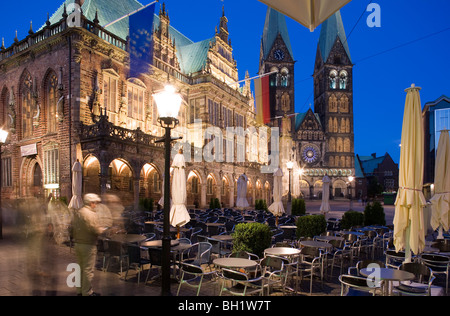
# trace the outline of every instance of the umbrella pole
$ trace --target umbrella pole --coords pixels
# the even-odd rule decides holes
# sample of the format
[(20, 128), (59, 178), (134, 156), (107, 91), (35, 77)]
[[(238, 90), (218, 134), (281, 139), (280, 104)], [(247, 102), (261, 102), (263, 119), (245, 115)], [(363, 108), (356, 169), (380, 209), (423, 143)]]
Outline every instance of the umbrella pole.
[(180, 226), (177, 226), (177, 239), (180, 239)]
[(405, 259), (404, 263), (408, 263), (412, 262), (412, 257), (410, 245), (410, 237), (411, 233), (410, 220), (408, 220), (409, 223), (406, 229), (405, 234), (405, 255)]
[(443, 234), (443, 227), (441, 223), (439, 226), (437, 239), (444, 239)]

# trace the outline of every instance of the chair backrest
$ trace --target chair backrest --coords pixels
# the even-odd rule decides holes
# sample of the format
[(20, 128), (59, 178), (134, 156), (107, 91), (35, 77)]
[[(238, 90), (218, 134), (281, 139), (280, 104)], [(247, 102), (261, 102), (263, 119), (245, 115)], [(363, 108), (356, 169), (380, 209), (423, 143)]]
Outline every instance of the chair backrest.
[(128, 252), (129, 262), (132, 263), (136, 263), (140, 262), (141, 256), (141, 249), (139, 246), (130, 244), (127, 246)]
[(107, 246), (107, 253), (108, 253), (112, 256), (122, 256), (124, 253), (123, 247), (121, 242), (111, 240), (107, 240), (106, 242)]
[(201, 235), (197, 235), (197, 241), (200, 242), (208, 242), (208, 237), (206, 236)]
[(148, 248), (149, 256), (150, 261), (152, 265), (162, 266), (162, 249), (158, 248)]
[(333, 245), (334, 248), (341, 249), (343, 248), (345, 244), (345, 240), (341, 240), (333, 239), (328, 242), (332, 245)]
[(268, 268), (272, 270), (282, 270), (283, 268), (284, 262), (282, 258), (274, 256), (267, 256), (261, 260), (260, 264), (262, 268)]
[(181, 267), (183, 271), (188, 272), (186, 273), (199, 274), (203, 274), (203, 271), (201, 267), (194, 265), (186, 263), (182, 263)]
[(434, 271), (437, 272), (437, 271), (441, 272), (444, 270), (448, 270), (450, 265), (450, 258), (446, 256), (431, 254), (422, 254), (421, 259), (422, 262), (428, 266)]
[(239, 258), (250, 259), (250, 258), (249, 254), (245, 251), (237, 251), (239, 252), (234, 252), (229, 255), (230, 258)]
[(236, 281), (248, 281), (249, 279), (247, 274), (237, 271), (224, 268), (222, 270), (222, 274), (225, 278)]
[(428, 266), (423, 263), (416, 262), (412, 262), (410, 263), (403, 263), (400, 267), (399, 269), (405, 271), (412, 273), (416, 276), (415, 281), (421, 283), (428, 282), (432, 274), (432, 270)]
[(384, 268), (386, 267), (385, 263), (382, 262), (378, 260), (361, 260), (363, 261), (358, 261), (356, 265), (357, 270), (359, 271), (359, 270), (367, 268), (370, 265), (376, 265), (380, 268)]
[(205, 263), (209, 263), (211, 258), (211, 254), (212, 244), (208, 242), (199, 242), (191, 246), (190, 256), (193, 257), (201, 264)]
[(403, 252), (399, 252), (397, 253), (393, 250), (387, 250), (385, 254), (386, 260), (386, 266), (388, 267), (392, 267), (396, 268), (401, 265), (405, 258), (405, 253)]
[(320, 251), (318, 248), (312, 247), (305, 247), (300, 249), (300, 254), (304, 256), (315, 258), (319, 257), (320, 255)]

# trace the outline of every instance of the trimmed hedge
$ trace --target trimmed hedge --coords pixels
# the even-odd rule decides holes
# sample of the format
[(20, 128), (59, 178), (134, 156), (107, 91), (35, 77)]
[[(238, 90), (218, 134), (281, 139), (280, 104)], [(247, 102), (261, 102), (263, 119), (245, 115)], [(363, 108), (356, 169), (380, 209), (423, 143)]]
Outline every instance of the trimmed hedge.
[(298, 218), (296, 223), (297, 225), (297, 229), (296, 234), (298, 238), (303, 237), (311, 237), (317, 236), (321, 234), (326, 231), (327, 227), (327, 223), (324, 215), (311, 215), (307, 216), (302, 216)]
[(356, 211), (350, 210), (343, 214), (341, 221), (341, 228), (344, 229), (349, 229), (352, 227), (358, 226), (362, 226), (364, 223), (364, 214)]
[(265, 249), (270, 248), (272, 243), (272, 233), (270, 227), (267, 225), (259, 223), (241, 223), (236, 225), (233, 235), (233, 252), (246, 251), (257, 255), (262, 258)]
[(382, 225), (382, 226), (386, 225), (386, 222), (384, 209), (380, 202), (376, 201), (374, 203), (370, 203), (365, 207), (364, 214), (364, 224), (365, 226), (374, 225)]

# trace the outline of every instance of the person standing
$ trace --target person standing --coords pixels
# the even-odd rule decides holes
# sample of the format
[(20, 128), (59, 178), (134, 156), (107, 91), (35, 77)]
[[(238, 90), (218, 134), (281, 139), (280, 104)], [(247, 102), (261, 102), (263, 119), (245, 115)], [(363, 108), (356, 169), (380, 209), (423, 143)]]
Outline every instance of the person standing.
[(105, 231), (105, 228), (100, 227), (97, 214), (96, 213), (96, 207), (101, 201), (100, 197), (95, 194), (86, 194), (83, 199), (84, 207), (77, 211), (75, 211), (73, 222), (73, 235), (76, 255), (81, 271), (81, 287), (77, 289), (77, 294), (83, 296), (100, 296), (100, 294), (93, 291), (92, 284), (93, 279), (97, 253), (98, 236)]

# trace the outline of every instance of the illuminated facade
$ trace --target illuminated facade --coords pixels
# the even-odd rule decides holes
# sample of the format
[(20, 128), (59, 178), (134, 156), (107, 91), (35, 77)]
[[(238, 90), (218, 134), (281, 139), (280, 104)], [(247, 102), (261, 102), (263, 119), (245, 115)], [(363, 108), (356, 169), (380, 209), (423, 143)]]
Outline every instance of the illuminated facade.
[[(0, 55), (0, 121), (11, 132), (2, 155), (2, 195), (5, 200), (18, 198), (45, 197), (51, 192), (58, 196), (71, 197), (71, 166), (78, 159), (83, 165), (83, 193), (112, 193), (118, 195), (126, 205), (138, 205), (139, 198), (148, 197), (158, 201), (161, 196), (164, 163), (163, 148), (155, 142), (164, 133), (157, 121), (158, 115), (152, 94), (161, 89), (168, 80), (180, 91), (185, 101), (179, 114), (180, 124), (174, 132), (175, 136), (182, 136), (187, 158), (188, 206), (208, 207), (211, 198), (218, 198), (224, 206), (233, 207), (236, 200), (236, 181), (243, 172), (249, 178), (248, 201), (253, 206), (256, 199), (271, 200), (271, 174), (260, 173), (260, 168), (267, 163), (267, 135), (264, 129), (255, 122), (254, 103), (249, 79), (240, 87), (236, 62), (233, 58), (225, 13), (220, 18), (220, 26), (212, 38), (195, 43), (170, 25), (170, 18), (163, 4), (154, 20), (154, 53), (153, 72), (134, 78), (128, 77), (129, 57), (127, 50), (127, 18), (107, 28), (101, 26), (143, 6), (134, 0), (118, 1), (95, 0), (75, 1), (82, 8), (81, 27), (71, 27), (68, 23), (74, 1), (67, 0), (47, 21), (41, 29), (36, 31), (30, 29), (29, 36), (20, 40), (16, 38), (11, 46), (2, 45)], [(226, 134), (226, 127), (242, 127), (246, 132), (242, 137)], [(220, 159), (230, 152), (234, 152), (235, 159)], [(209, 153), (204, 152), (209, 141), (215, 141)], [(214, 155), (212, 161), (204, 161), (209, 154)], [(219, 131), (224, 136), (219, 145), (218, 138)], [(101, 9), (115, 6), (115, 11)], [(245, 155), (240, 161), (237, 155)]]

